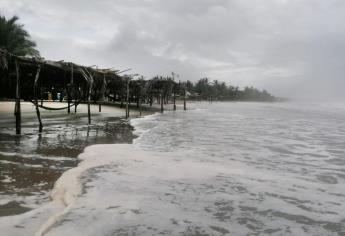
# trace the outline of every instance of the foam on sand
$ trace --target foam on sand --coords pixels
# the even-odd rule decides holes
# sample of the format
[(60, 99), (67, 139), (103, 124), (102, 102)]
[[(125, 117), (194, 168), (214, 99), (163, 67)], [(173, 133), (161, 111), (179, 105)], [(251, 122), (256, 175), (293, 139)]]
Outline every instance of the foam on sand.
[[(146, 152), (136, 149), (134, 145), (124, 144), (116, 144), (114, 145), (95, 145), (86, 148), (79, 158), (83, 160), (78, 166), (65, 172), (56, 183), (52, 193), (52, 203), (34, 211), (18, 216), (13, 216), (10, 220), (0, 219), (0, 226), (7, 235), (18, 235), (19, 231), (26, 234), (45, 235), (60, 235), (64, 233), (73, 231), (73, 235), (90, 235), (97, 234), (102, 235), (107, 232), (127, 227), (126, 218), (131, 218), (129, 226), (137, 216), (141, 216), (141, 212), (145, 212), (145, 222), (149, 225), (155, 222), (154, 219), (165, 218), (162, 223), (166, 224), (165, 228), (174, 232), (175, 224), (173, 219), (178, 217), (185, 210), (174, 203), (169, 203), (175, 194), (171, 189), (172, 185), (183, 185), (188, 180), (198, 182), (216, 175), (217, 173), (228, 171), (219, 164), (211, 164), (197, 163), (193, 161), (175, 159), (168, 155)], [(79, 211), (88, 210), (96, 208), (99, 219), (90, 227), (86, 226), (89, 221), (84, 218), (74, 226), (67, 224), (59, 224), (74, 214), (78, 214)], [(191, 218), (197, 220), (201, 216), (196, 212), (189, 212)], [(169, 217), (163, 215), (162, 207), (166, 208)], [(117, 209), (123, 211), (115, 213), (105, 209)], [(106, 219), (110, 217), (118, 219), (114, 222), (110, 222)], [(89, 218), (97, 215), (89, 214)], [(79, 220), (72, 217), (74, 222)], [(139, 217), (139, 221), (144, 220)], [(117, 222), (118, 226), (113, 225)]]
[[(189, 225), (180, 221), (181, 215), (190, 221), (200, 222), (200, 214), (196, 211), (192, 211), (193, 205), (192, 198), (187, 197), (184, 207), (173, 200), (176, 188), (184, 188), (194, 182), (199, 182), (214, 176), (218, 173), (228, 171), (219, 164), (208, 164), (187, 160), (182, 161), (171, 156), (138, 150), (132, 145), (124, 145), (99, 145), (88, 147), (80, 157), (83, 161), (80, 166), (67, 172), (59, 179), (53, 192), (54, 200), (65, 205), (65, 210), (50, 219), (40, 230), (38, 236), (47, 231), (49, 235), (60, 235), (71, 231), (74, 235), (104, 235), (111, 233), (130, 232), (129, 228), (135, 227), (138, 234), (145, 233), (154, 234), (155, 231), (166, 230), (176, 233), (178, 223)], [(77, 215), (85, 215), (82, 219), (78, 219)], [(73, 226), (69, 224), (69, 220), (73, 221)], [(134, 225), (141, 223), (140, 228)], [(63, 220), (64, 224), (57, 224)], [(93, 224), (89, 225), (92, 220)]]

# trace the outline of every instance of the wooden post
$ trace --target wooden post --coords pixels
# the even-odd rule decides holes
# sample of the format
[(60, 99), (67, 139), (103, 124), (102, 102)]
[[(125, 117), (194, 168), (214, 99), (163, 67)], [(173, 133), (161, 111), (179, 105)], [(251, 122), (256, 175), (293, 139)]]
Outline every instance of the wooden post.
[(126, 103), (126, 118), (129, 118), (129, 88), (130, 78), (127, 78), (127, 88)]
[[(173, 110), (176, 111), (176, 96), (177, 84), (175, 82), (175, 74), (178, 78), (179, 76), (180, 75), (173, 73), (175, 72), (172, 72), (173, 82), (172, 80), (173, 85), (172, 89), (173, 87)], [(180, 89), (180, 80), (179, 83), (178, 89)]]
[(103, 111), (102, 110), (102, 106), (101, 108), (102, 105), (102, 101), (103, 103), (105, 99), (104, 93), (105, 95), (106, 85), (105, 73), (103, 73), (103, 78), (102, 89), (101, 93), (102, 93), (101, 101), (99, 103), (99, 112)]
[(142, 114), (142, 101), (143, 103), (142, 99), (143, 101), (142, 96), (143, 91), (142, 93), (142, 87), (140, 87), (139, 90), (139, 94), (138, 98), (139, 104), (139, 115), (141, 118)]
[(41, 120), (39, 108), (38, 104), (37, 87), (38, 82), (40, 73), (41, 67), (39, 64), (38, 67), (36, 74), (34, 85), (34, 90), (35, 104), (36, 112), (39, 123), (39, 133), (41, 133), (43, 129), (43, 125)]
[(142, 114), (142, 99), (140, 96), (139, 101), (140, 99), (139, 104), (139, 115), (141, 118)]
[(184, 89), (184, 110), (188, 110), (186, 108), (186, 89)]
[(44, 95), (43, 90), (41, 86), (40, 91), (41, 100), (40, 103), (41, 101), (41, 106), (43, 106), (43, 102), (44, 98), (43, 99)]
[(71, 89), (73, 89), (74, 78), (73, 71), (74, 73), (73, 69), (73, 65), (72, 63), (71, 70), (71, 77), (69, 87), (67, 84), (67, 92), (66, 90), (67, 94), (68, 110), (67, 109), (68, 113), (69, 114), (70, 114), (70, 110), (71, 96)]
[[(76, 96), (77, 92), (75, 88), (74, 93), (74, 99), (75, 106), (74, 109), (75, 107), (74, 111), (76, 115), (77, 112), (77, 105), (78, 107), (77, 100)], [(79, 87), (77, 88), (78, 90), (79, 93)]]
[(67, 91), (66, 89), (67, 95), (67, 102), (68, 104), (67, 113), (70, 114), (70, 96), (69, 91), (70, 93), (69, 89), (70, 91), (68, 84), (67, 86)]
[(91, 124), (91, 114), (90, 105), (91, 97), (92, 85), (92, 81), (90, 78), (89, 84), (88, 99), (88, 104), (87, 102), (88, 110), (88, 124)]
[(163, 98), (163, 92), (161, 91), (160, 97), (161, 109), (161, 113), (165, 112), (164, 111)]
[(16, 134), (21, 134), (21, 112), (20, 95), (20, 80), (19, 69), (19, 65), (17, 60), (15, 60), (16, 74), (16, 95), (15, 108), (16, 126)]
[(176, 111), (176, 92), (174, 88), (173, 99), (173, 110)]

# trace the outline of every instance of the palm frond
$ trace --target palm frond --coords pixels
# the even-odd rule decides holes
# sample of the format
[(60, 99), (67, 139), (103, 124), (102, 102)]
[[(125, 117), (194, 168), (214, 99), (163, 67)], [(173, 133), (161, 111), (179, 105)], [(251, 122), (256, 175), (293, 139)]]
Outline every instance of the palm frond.
[(16, 15), (7, 20), (5, 16), (0, 16), (0, 49), (4, 50), (10, 53), (20, 56), (33, 56), (38, 57), (39, 53), (36, 48), (36, 43), (31, 40), (29, 33), (25, 30), (23, 25), (17, 23), (19, 18)]

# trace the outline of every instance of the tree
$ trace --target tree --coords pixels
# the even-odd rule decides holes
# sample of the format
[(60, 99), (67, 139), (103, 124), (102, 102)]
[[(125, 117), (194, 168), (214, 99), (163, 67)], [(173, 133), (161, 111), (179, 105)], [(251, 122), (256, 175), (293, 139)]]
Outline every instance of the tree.
[(24, 26), (16, 22), (20, 19), (16, 16), (11, 17), (13, 18), (8, 19), (4, 16), (0, 16), (0, 49), (1, 49), (18, 56), (39, 56), (39, 53), (37, 49), (35, 49), (36, 43), (30, 39), (29, 33), (23, 28)]
[(210, 81), (210, 79), (205, 77), (199, 80), (194, 83), (187, 81), (187, 90), (194, 93), (194, 99), (197, 98), (203, 100), (220, 100), (224, 101), (231, 100), (236, 100), (259, 101), (276, 101), (277, 98), (272, 95), (265, 90), (261, 91), (253, 87), (247, 87), (243, 90), (241, 90), (237, 87), (232, 86), (220, 81), (216, 80)]

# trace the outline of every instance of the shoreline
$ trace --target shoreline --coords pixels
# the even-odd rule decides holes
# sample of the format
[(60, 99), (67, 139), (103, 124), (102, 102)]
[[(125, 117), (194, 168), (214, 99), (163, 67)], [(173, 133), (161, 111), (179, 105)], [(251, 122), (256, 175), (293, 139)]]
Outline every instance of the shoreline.
[[(102, 164), (109, 162), (109, 158), (104, 160), (98, 157), (94, 158), (96, 162), (89, 163), (85, 162), (86, 151), (95, 147), (101, 146), (130, 145), (133, 149), (133, 141), (140, 136), (135, 132), (135, 128), (132, 121), (149, 117), (153, 115), (161, 114), (157, 111), (152, 111), (155, 109), (146, 110), (144, 114), (140, 117), (133, 115), (126, 121), (127, 125), (131, 127), (130, 132), (132, 136), (131, 141), (126, 143), (121, 142), (111, 143), (90, 143), (84, 147), (82, 151), (75, 157), (76, 161), (76, 165), (64, 170), (55, 181), (53, 186), (49, 192), (49, 196), (50, 200), (33, 209), (29, 208), (23, 210), (22, 207), (15, 206), (15, 214), (11, 214), (0, 216), (0, 225), (5, 231), (6, 235), (18, 235), (23, 234), (44, 235), (59, 219), (61, 217), (68, 212), (69, 208), (72, 204), (77, 196), (81, 194), (83, 190), (82, 183), (78, 182), (85, 171), (102, 166)], [(120, 119), (124, 117), (116, 117)], [(2, 210), (0, 205), (0, 212)], [(1, 138), (2, 133), (0, 133)]]
[[(342, 143), (334, 140), (332, 134), (342, 136), (344, 127), (340, 125), (329, 126), (329, 118), (335, 117), (340, 121), (344, 116), (344, 106), (327, 110), (308, 106), (269, 106), (263, 105), (257, 108), (255, 104), (223, 104), (219, 103), (209, 109), (198, 108), (188, 113), (180, 112), (161, 115), (132, 120), (139, 138), (135, 139), (134, 145), (127, 144), (94, 145), (86, 147), (83, 153), (78, 156), (81, 161), (76, 168), (72, 168), (65, 172), (56, 183), (52, 195), (53, 201), (33, 211), (12, 217), (0, 218), (0, 227), (7, 236), (24, 234), (45, 235), (123, 235), (127, 234), (150, 235), (208, 235), (272, 233), (297, 235), (301, 233), (331, 235), (343, 232), (342, 207), (344, 202), (341, 191), (344, 181), (341, 171), (343, 150)], [(312, 120), (314, 129), (305, 129), (312, 115), (317, 118)], [(272, 145), (267, 145), (267, 140), (259, 138), (264, 134), (272, 141)], [(328, 150), (323, 138), (326, 137), (332, 150)], [(201, 129), (207, 130), (206, 135), (198, 137)], [(292, 133), (284, 132), (287, 126), (291, 127)], [(246, 223), (257, 221), (256, 227)], [(315, 143), (321, 148), (315, 151)], [(308, 169), (304, 168), (308, 161)]]
[[(49, 192), (52, 190), (55, 183), (66, 170), (76, 167), (79, 161), (77, 157), (82, 153), (85, 148), (91, 145), (100, 144), (132, 143), (136, 136), (133, 132), (134, 129), (129, 120), (124, 120), (125, 110), (112, 106), (104, 105), (101, 113), (96, 113), (93, 115), (94, 121), (90, 126), (83, 122), (87, 119), (86, 109), (80, 104), (77, 114), (66, 114), (66, 111), (42, 111), (42, 117), (44, 125), (42, 134), (38, 133), (38, 123), (34, 109), (34, 106), (30, 103), (22, 103), (23, 114), (23, 134), (19, 136), (14, 134), (14, 118), (10, 111), (14, 108), (14, 102), (0, 102), (0, 181), (2, 185), (0, 188), (0, 195), (3, 199), (0, 203), (0, 218), (5, 218), (12, 215), (17, 215), (34, 210), (49, 201)], [(131, 118), (138, 116), (138, 111), (132, 110)], [(154, 111), (146, 110), (142, 114), (147, 115), (154, 114)], [(55, 106), (61, 106), (61, 103), (56, 102), (49, 104)], [(91, 105), (91, 109), (98, 110), (98, 106)]]

